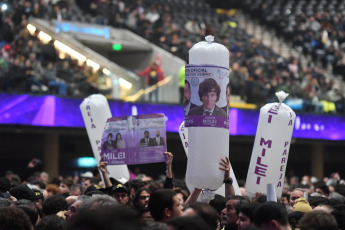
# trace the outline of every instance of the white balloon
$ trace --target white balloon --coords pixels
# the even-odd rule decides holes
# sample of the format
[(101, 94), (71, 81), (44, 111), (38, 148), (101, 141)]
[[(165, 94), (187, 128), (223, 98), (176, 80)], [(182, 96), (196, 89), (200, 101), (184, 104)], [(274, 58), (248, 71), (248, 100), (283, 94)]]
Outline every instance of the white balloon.
[[(184, 147), (185, 152), (188, 159), (188, 128), (184, 127), (184, 121), (183, 121), (180, 126), (179, 129), (179, 134)], [(234, 190), (236, 195), (241, 195), (237, 180), (230, 162), (230, 176), (233, 180), (233, 184)], [(222, 196), (225, 197), (225, 186), (223, 183), (220, 188), (217, 189), (214, 193)], [(186, 179), (186, 184), (189, 190), (193, 192), (194, 188)]]
[[(189, 135), (188, 150), (188, 156), (186, 176), (186, 180), (194, 187), (204, 189), (217, 190), (223, 183), (224, 173), (219, 168), (219, 162), (221, 158), (224, 158), (229, 155), (229, 129), (212, 127), (189, 127), (188, 130)], [(207, 36), (206, 38), (207, 42), (203, 41), (196, 44), (189, 50), (189, 64), (194, 65), (213, 65), (229, 69), (229, 52), (225, 46), (217, 43), (213, 43), (213, 36)]]
[(246, 195), (253, 198), (257, 192), (264, 194), (267, 194), (267, 184), (274, 184), (276, 195), (279, 199), (281, 197), (289, 151), (292, 135), (296, 115), (293, 110), (288, 106), (281, 102), (285, 99), (286, 95), (281, 100), (280, 95), (276, 95), (279, 97), (280, 103), (273, 103), (267, 104), (261, 108), (254, 145), (246, 182)]
[[(112, 117), (110, 109), (106, 98), (103, 95), (97, 94), (96, 95), (92, 95), (84, 99), (80, 106), (80, 108), (86, 128), (95, 158), (98, 163), (100, 159), (102, 134), (103, 134), (107, 119)], [(124, 179), (128, 181), (130, 177), (127, 165), (108, 165), (108, 171), (110, 176), (114, 178), (122, 180)]]

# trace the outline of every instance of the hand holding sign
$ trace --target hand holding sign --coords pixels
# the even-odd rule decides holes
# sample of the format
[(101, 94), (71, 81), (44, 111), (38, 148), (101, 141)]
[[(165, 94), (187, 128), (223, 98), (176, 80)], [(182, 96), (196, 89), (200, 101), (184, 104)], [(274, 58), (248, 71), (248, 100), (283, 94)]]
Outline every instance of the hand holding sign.
[(105, 161), (104, 160), (102, 156), (99, 163), (99, 168), (102, 173), (106, 174), (107, 172), (107, 162)]
[(102, 139), (103, 147), (100, 154), (102, 155), (109, 165), (134, 164), (141, 164), (159, 162), (165, 162), (166, 158), (161, 153), (166, 151), (166, 139), (165, 118), (164, 114), (142, 114), (144, 115), (112, 117), (108, 119), (103, 132)]

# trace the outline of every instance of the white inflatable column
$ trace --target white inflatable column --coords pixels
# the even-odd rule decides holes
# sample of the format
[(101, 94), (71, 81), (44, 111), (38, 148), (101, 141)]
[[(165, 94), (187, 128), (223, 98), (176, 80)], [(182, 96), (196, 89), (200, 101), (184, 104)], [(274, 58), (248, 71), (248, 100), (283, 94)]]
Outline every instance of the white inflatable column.
[[(188, 159), (187, 164), (186, 179), (189, 184), (195, 188), (215, 190), (222, 186), (224, 177), (224, 172), (219, 169), (219, 161), (229, 155), (229, 128), (209, 127), (188, 127), (188, 132), (189, 136), (188, 141)], [(196, 44), (189, 50), (189, 64), (196, 66), (215, 66), (220, 67), (224, 70), (229, 68), (229, 52), (225, 46), (217, 43), (213, 43), (213, 36), (207, 36), (206, 38), (207, 42), (203, 41)], [(222, 89), (226, 89), (226, 84), (221, 86)], [(221, 94), (225, 96), (225, 91), (222, 90)], [(228, 69), (226, 74), (228, 83)]]
[[(188, 128), (184, 127), (184, 123), (183, 121), (179, 127), (179, 132), (180, 138), (182, 142), (187, 158), (188, 158)], [(241, 197), (241, 192), (235, 175), (232, 167), (230, 162), (230, 176), (233, 180), (233, 185), (235, 193), (235, 195), (240, 195)], [(225, 197), (225, 188), (224, 183), (222, 186), (217, 189), (214, 193), (222, 196)], [(192, 191), (195, 189), (188, 183), (187, 182), (187, 186), (190, 191)]]
[(254, 197), (257, 192), (264, 194), (267, 194), (267, 184), (273, 184), (275, 189), (277, 198), (281, 197), (289, 151), (295, 119), (296, 116), (293, 110), (288, 106), (282, 103), (288, 95), (282, 91), (276, 93), (280, 103), (273, 103), (267, 104), (261, 108), (253, 150), (250, 165), (248, 171), (245, 190), (247, 196)]
[[(80, 106), (80, 108), (92, 148), (94, 156), (98, 163), (100, 159), (102, 134), (103, 134), (107, 119), (112, 117), (110, 109), (106, 98), (103, 95), (98, 94), (92, 95), (84, 99)], [(120, 179), (124, 178), (128, 181), (130, 177), (127, 165), (108, 165), (108, 171), (110, 176), (116, 179)]]

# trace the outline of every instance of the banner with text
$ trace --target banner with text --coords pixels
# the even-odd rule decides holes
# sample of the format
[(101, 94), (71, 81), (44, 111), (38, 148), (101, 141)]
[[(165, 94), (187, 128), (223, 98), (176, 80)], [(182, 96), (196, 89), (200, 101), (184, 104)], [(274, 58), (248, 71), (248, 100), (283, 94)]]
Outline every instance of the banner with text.
[(276, 103), (270, 103), (272, 104), (267, 104), (261, 108), (257, 130), (250, 163), (247, 176), (245, 189), (246, 193), (249, 197), (254, 197), (256, 193), (267, 194), (267, 184), (274, 184), (276, 192), (277, 198), (281, 197), (289, 151), (294, 124), (296, 115), (292, 109), (283, 103), (282, 104)]
[(166, 161), (166, 158), (162, 152), (166, 152), (166, 135), (165, 118), (164, 114), (147, 114), (145, 115), (115, 117), (108, 119), (102, 136), (102, 148), (101, 155), (109, 165), (134, 164), (142, 164), (160, 162)]

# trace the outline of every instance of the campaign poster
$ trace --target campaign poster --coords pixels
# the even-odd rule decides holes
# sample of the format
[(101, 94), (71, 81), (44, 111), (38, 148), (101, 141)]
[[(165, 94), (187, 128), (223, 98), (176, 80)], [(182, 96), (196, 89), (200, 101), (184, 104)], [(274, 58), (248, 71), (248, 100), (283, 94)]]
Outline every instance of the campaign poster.
[(166, 135), (165, 118), (164, 114), (146, 114), (147, 115), (113, 117), (108, 120), (102, 136), (102, 146), (101, 155), (105, 161), (107, 161), (109, 165), (118, 165), (125, 164), (129, 165), (136, 164), (142, 164), (160, 162), (166, 161), (166, 158), (162, 152), (166, 152), (167, 147), (166, 140)]
[(208, 65), (186, 65), (185, 74), (185, 104), (184, 108), (185, 118), (185, 127), (215, 127), (229, 129), (229, 101), (230, 97), (229, 74), (229, 69), (223, 67)]

